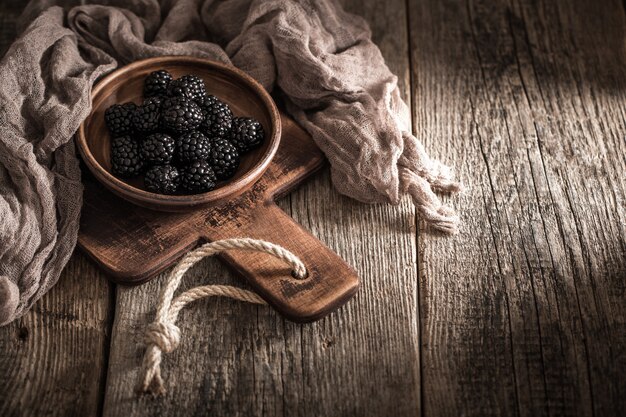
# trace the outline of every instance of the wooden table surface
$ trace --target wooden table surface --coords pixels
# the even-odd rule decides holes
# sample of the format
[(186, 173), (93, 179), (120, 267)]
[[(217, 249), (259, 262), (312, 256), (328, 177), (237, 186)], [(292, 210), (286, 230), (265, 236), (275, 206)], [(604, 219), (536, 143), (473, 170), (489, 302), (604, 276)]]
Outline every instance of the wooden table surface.
[[(279, 202), (281, 207), (357, 269), (363, 282), (359, 294), (345, 307), (319, 322), (302, 326), (286, 321), (269, 308), (219, 299), (200, 301), (181, 313), (182, 344), (164, 359), (163, 370), (169, 390), (165, 398), (136, 397), (133, 389), (143, 350), (140, 343), (145, 326), (153, 319), (161, 279), (133, 289), (113, 285), (84, 255), (76, 252), (57, 285), (26, 316), (0, 330), (0, 416), (176, 416), (180, 415), (289, 416), (546, 416), (550, 415), (613, 416), (626, 415), (626, 15), (622, 0), (402, 0), (372, 1), (342, 0), (348, 9), (369, 19), (375, 40), (399, 79), (402, 95), (412, 104), (414, 129), (432, 155), (454, 166), (469, 191), (449, 200), (463, 215), (461, 234), (447, 239), (424, 231), (408, 198), (398, 206), (360, 204), (334, 192), (326, 171)], [(241, 282), (216, 260), (207, 260), (192, 271), (185, 285)], [(15, 35), (15, 19), (24, 5), (18, 0), (0, 2), (0, 51), (4, 52)]]

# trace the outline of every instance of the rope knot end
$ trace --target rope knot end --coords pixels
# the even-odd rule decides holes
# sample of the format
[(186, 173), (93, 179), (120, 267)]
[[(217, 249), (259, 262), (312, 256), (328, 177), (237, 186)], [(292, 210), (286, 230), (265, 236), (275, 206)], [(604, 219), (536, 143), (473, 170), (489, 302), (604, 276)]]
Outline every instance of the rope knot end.
[(155, 345), (162, 351), (166, 353), (170, 353), (176, 349), (180, 342), (181, 334), (179, 327), (172, 323), (165, 323), (156, 321), (149, 325), (146, 332), (145, 337), (147, 343)]

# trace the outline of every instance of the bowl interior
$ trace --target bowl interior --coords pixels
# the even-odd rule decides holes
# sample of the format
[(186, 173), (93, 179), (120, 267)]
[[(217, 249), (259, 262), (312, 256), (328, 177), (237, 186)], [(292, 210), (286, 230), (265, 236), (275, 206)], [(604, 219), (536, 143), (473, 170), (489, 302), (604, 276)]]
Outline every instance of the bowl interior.
[(244, 116), (253, 117), (261, 123), (265, 132), (265, 140), (262, 146), (242, 156), (240, 165), (234, 177), (226, 181), (219, 182), (214, 190), (207, 193), (190, 196), (166, 196), (171, 200), (184, 200), (192, 197), (196, 199), (206, 198), (228, 184), (236, 184), (244, 179), (254, 168), (259, 166), (271, 150), (278, 129), (272, 118), (272, 110), (258, 93), (229, 68), (206, 61), (173, 57), (155, 62), (137, 63), (122, 69), (103, 80), (94, 91), (92, 112), (84, 124), (84, 133), (86, 145), (96, 162), (106, 173), (106, 180), (116, 183), (122, 182), (134, 188), (136, 192), (145, 196), (161, 199), (161, 195), (146, 191), (142, 176), (128, 179), (117, 178), (111, 173), (110, 152), (111, 137), (105, 124), (104, 117), (105, 110), (113, 104), (129, 102), (141, 104), (143, 100), (143, 87), (145, 77), (153, 71), (164, 69), (168, 71), (176, 78), (190, 73), (204, 79), (208, 94), (214, 95), (229, 105), (235, 116)]

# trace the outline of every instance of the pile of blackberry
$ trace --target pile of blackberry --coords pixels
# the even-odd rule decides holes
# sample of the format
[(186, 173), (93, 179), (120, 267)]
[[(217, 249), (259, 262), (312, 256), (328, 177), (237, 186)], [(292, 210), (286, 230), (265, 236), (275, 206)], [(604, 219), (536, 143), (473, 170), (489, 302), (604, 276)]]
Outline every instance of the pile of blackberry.
[(258, 147), (263, 143), (265, 134), (262, 125), (255, 119), (248, 117), (235, 117), (227, 104), (207, 92), (206, 84), (196, 75), (185, 75), (175, 80), (166, 70), (158, 70), (147, 76), (144, 85), (144, 102), (139, 105), (132, 103), (115, 104), (106, 110), (104, 118), (111, 135), (111, 161), (113, 173), (123, 179), (143, 175), (145, 186), (150, 191), (162, 194), (194, 194), (206, 192), (215, 188), (219, 182), (232, 178), (240, 164), (240, 156)]

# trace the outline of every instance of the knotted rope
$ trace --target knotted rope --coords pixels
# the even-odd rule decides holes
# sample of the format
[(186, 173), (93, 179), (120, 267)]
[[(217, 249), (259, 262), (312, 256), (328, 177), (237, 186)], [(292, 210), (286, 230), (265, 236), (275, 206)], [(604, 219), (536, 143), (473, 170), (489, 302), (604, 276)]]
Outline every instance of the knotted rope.
[(256, 304), (267, 304), (264, 300), (254, 293), (240, 288), (222, 285), (213, 285), (201, 286), (188, 290), (173, 299), (174, 294), (186, 272), (194, 265), (202, 259), (224, 251), (234, 249), (256, 251), (266, 253), (284, 261), (293, 268), (293, 275), (298, 279), (304, 279), (307, 275), (307, 271), (301, 260), (288, 250), (269, 242), (247, 238), (238, 238), (217, 241), (205, 244), (185, 256), (172, 271), (160, 296), (155, 321), (148, 326), (145, 336), (147, 347), (140, 372), (140, 378), (138, 388), (140, 392), (150, 392), (157, 395), (165, 394), (164, 382), (161, 376), (160, 367), (163, 352), (169, 353), (176, 349), (181, 340), (181, 333), (179, 327), (175, 325), (180, 310), (192, 301), (211, 296), (221, 296)]

